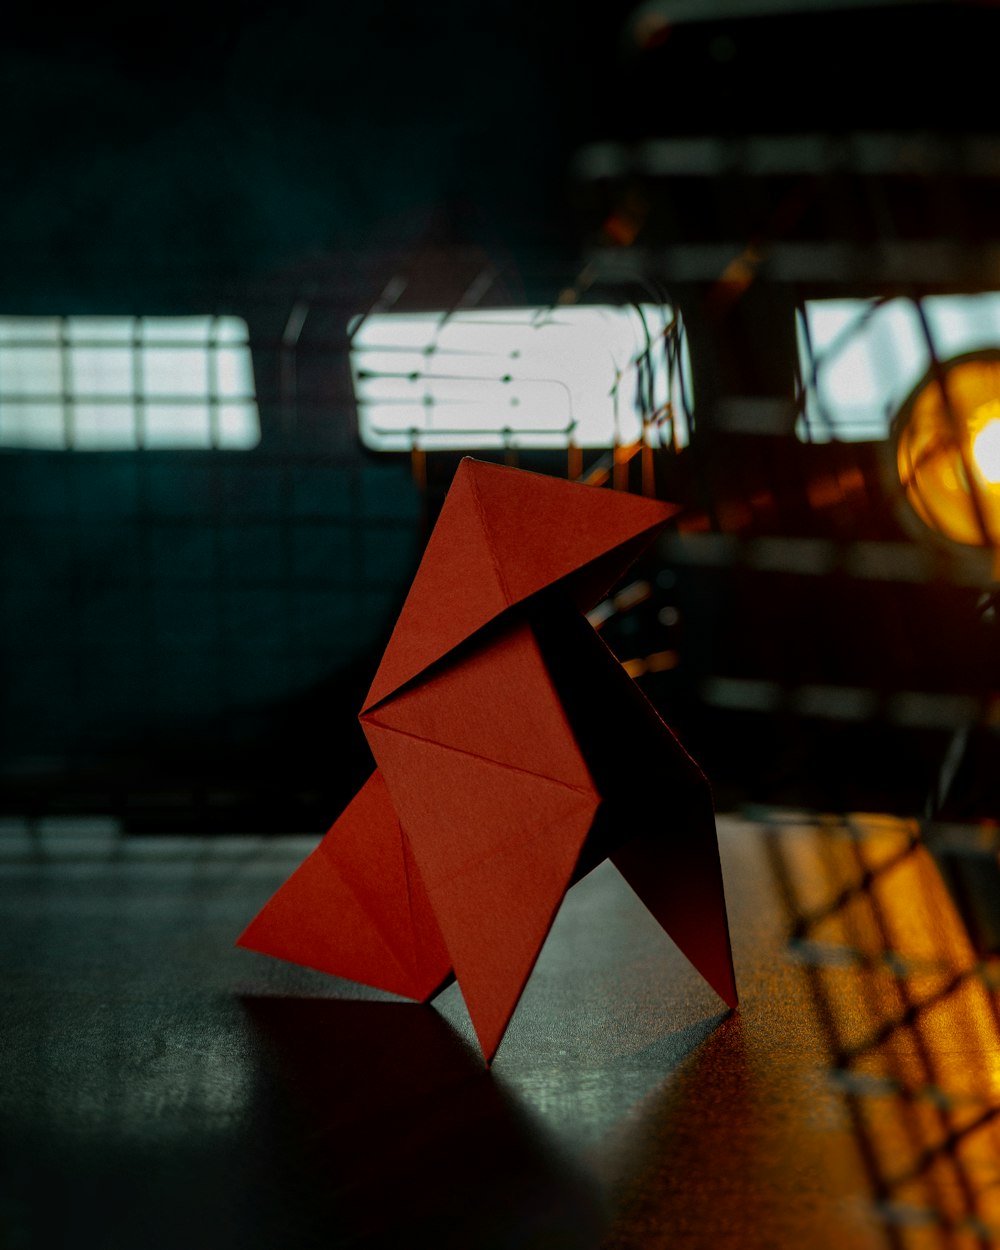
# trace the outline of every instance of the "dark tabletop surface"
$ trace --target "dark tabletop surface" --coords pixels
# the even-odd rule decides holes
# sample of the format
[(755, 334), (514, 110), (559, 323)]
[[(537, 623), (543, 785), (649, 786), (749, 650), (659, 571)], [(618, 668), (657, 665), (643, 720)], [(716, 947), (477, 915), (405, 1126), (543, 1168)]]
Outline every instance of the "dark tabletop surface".
[(456, 986), (425, 1008), (233, 947), (240, 930), (319, 838), (119, 838), (92, 828), (25, 832), (11, 826), (0, 840), (0, 897), (4, 1000), (0, 1097), (0, 1246), (102, 1248), (431, 1246), (571, 1250), (593, 1247), (975, 1247), (1000, 1245), (1000, 1026), (990, 964), (979, 963), (933, 859), (908, 822), (869, 814), (824, 817), (775, 812), (718, 819), (742, 1006), (729, 1014), (607, 863), (570, 891), (491, 1070), (485, 1070)]

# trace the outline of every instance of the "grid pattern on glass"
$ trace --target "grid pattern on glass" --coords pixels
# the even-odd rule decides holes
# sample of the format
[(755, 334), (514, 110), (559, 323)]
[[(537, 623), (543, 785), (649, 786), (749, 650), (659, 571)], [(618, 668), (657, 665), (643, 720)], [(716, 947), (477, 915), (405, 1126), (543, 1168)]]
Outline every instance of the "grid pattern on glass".
[(347, 327), (351, 338), (350, 364), (362, 443), (375, 451), (494, 449), (555, 449), (633, 445), (643, 439), (650, 445), (681, 448), (689, 442), (691, 403), (690, 361), (679, 313), (664, 305), (572, 306), (377, 314), (353, 318)]
[(250, 449), (260, 442), (260, 426), (247, 324), (240, 318), (229, 315), (169, 317), (103, 316), (30, 317), (0, 316), (0, 447), (75, 450), (193, 449)]
[[(797, 316), (798, 357), (801, 386), (796, 434), (802, 442), (865, 441), (884, 439), (898, 410), (932, 365), (928, 334), (940, 361), (971, 351), (1000, 345), (1000, 292), (926, 297), (919, 305), (901, 296), (883, 300), (841, 299), (806, 301)], [(921, 324), (921, 308), (927, 329)]]

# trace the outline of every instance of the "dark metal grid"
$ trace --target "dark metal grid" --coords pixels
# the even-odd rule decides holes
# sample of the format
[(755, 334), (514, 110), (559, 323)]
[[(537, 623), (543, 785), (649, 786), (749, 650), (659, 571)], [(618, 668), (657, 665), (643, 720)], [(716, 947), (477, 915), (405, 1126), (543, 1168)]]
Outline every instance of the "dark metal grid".
[[(1000, 1014), (996, 994), (996, 971), (991, 962), (952, 967), (944, 950), (937, 971), (944, 983), (928, 995), (915, 994), (909, 980), (928, 973), (894, 948), (880, 889), (892, 890), (886, 879), (901, 865), (923, 856), (922, 870), (935, 873), (915, 823), (898, 851), (872, 865), (863, 824), (848, 817), (831, 817), (816, 828), (815, 846), (835, 889), (820, 907), (804, 904), (799, 898), (786, 840), (797, 836), (787, 825), (775, 824), (765, 844), (776, 885), (791, 917), (788, 944), (793, 959), (806, 967), (819, 1020), (829, 1042), (834, 1082), (841, 1089), (875, 1204), (881, 1215), (887, 1244), (895, 1250), (924, 1243), (921, 1230), (934, 1228), (939, 1246), (975, 1245), (985, 1250), (996, 1244), (996, 1178), (979, 1176), (966, 1165), (962, 1143), (983, 1132), (991, 1133), (995, 1158), (1000, 1101), (988, 1087), (980, 1090), (981, 1112), (970, 1119), (962, 1110), (962, 1097), (947, 1086), (939, 1043), (925, 1025), (929, 1013), (950, 1003), (966, 983), (980, 986), (988, 1014), (979, 1036), (1000, 1039)], [(857, 1026), (839, 1013), (831, 979), (839, 969), (851, 969), (861, 981), (860, 995), (878, 1023), (861, 1041), (845, 1039)], [(888, 1160), (878, 1129), (887, 1119), (872, 1111), (878, 1100), (892, 1104), (893, 1124), (903, 1127), (915, 1163), (902, 1169)], [(832, 919), (845, 921), (847, 910), (863, 907), (863, 946), (813, 940), (818, 927)], [(895, 983), (899, 1012), (889, 1015), (871, 979), (877, 975), (890, 975)], [(912, 1047), (912, 1058), (924, 1077), (918, 1085), (891, 1047), (901, 1038)], [(941, 1176), (952, 1180), (962, 1208), (958, 1217), (948, 1211)], [(914, 1183), (921, 1188), (927, 1205), (917, 1208), (900, 1198)], [(865, 1063), (878, 1056), (893, 1072), (877, 1078), (865, 1071)], [(930, 1138), (918, 1103), (935, 1123)], [(984, 1069), (992, 1060), (992, 1047), (979, 1055)], [(906, 901), (895, 891), (893, 907), (903, 907)], [(956, 913), (950, 923), (962, 926)], [(992, 1204), (992, 1220), (984, 1211)]]

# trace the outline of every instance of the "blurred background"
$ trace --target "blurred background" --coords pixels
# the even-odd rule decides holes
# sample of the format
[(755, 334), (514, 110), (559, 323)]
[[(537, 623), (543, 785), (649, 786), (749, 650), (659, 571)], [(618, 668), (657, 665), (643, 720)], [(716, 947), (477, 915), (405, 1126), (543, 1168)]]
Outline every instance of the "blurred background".
[(998, 690), (994, 501), (1000, 398), (1000, 132), (993, 60), (999, 18), (992, 4), (683, 0), (605, 4), (585, 20), (571, 3), (478, 8), (449, 1), (431, 7), (243, 4), (81, 8), (58, 18), (17, 5), (0, 48), (6, 193), (0, 200), (0, 565), (2, 816), (7, 822), (105, 819), (127, 833), (322, 832), (373, 766), (356, 717), (457, 463), (464, 454), (677, 501), (677, 522), (592, 615), (594, 624), (710, 777), (720, 810), (765, 804), (991, 823), (997, 815)]

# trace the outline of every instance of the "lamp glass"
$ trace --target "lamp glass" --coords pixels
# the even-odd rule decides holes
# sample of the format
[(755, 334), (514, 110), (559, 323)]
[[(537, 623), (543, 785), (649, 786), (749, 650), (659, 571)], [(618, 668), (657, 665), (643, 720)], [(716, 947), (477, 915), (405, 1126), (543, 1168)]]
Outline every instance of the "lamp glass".
[(953, 359), (942, 366), (939, 377), (926, 378), (902, 407), (896, 426), (896, 464), (904, 496), (918, 518), (944, 538), (969, 546), (993, 546), (1000, 542), (1000, 351), (988, 350)]

